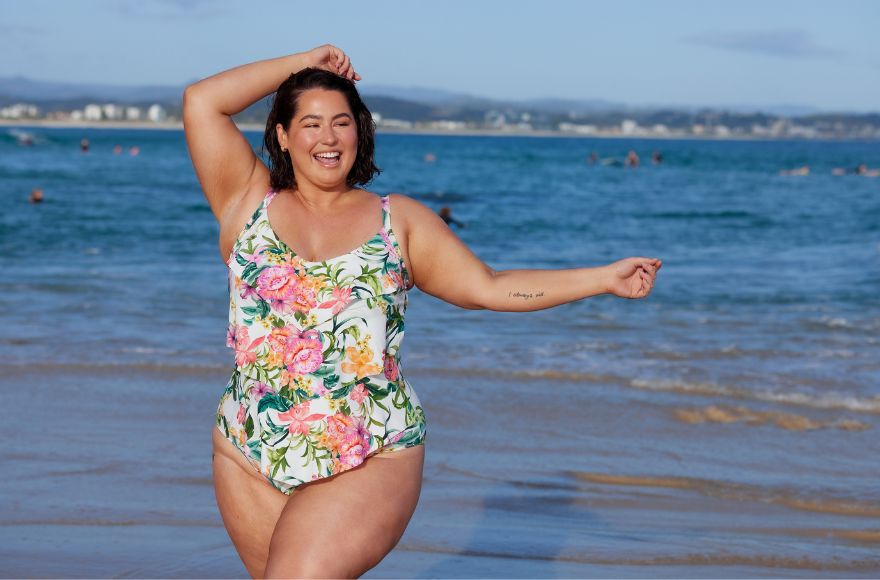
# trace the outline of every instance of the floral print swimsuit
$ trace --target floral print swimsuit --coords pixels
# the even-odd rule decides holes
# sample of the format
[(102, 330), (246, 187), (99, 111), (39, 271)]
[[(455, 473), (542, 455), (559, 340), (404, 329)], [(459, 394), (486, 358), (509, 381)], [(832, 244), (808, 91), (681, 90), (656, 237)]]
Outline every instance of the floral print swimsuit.
[(215, 425), (276, 488), (288, 495), (300, 484), (337, 474), (362, 464), (369, 455), (423, 444), (426, 432), (425, 414), (415, 393), (401, 373), (399, 349), (403, 338), (408, 275), (398, 244), (391, 229), (389, 196), (381, 196), (383, 228), (364, 244), (346, 254), (318, 262), (304, 261), (276, 235), (268, 219), (268, 208), (277, 192), (269, 191), (234, 244), (229, 260), (230, 315), (227, 345), (234, 349), (235, 367), (220, 401)]

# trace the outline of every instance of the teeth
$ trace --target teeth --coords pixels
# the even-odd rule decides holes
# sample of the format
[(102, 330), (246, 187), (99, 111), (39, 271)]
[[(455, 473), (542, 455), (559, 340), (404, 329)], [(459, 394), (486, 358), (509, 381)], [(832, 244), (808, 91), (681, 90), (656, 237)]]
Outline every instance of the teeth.
[(330, 159), (334, 159), (338, 158), (340, 154), (337, 152), (330, 152), (328, 153), (320, 153), (315, 155), (316, 157)]

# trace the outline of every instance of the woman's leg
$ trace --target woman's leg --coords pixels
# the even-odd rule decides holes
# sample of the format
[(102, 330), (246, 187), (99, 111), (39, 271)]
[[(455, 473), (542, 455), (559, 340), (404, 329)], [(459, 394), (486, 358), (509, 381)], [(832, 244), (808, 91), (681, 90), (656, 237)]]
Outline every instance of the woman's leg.
[(287, 496), (275, 488), (251, 466), (234, 445), (224, 437), (215, 426), (213, 430), (213, 477), (216, 500), (226, 529), (248, 573), (254, 578), (263, 577), (269, 553), (269, 546), (276, 523), (287, 502)]
[(401, 537), (416, 508), (421, 488), (424, 459), (424, 444), (371, 457), (360, 466), (332, 477), (302, 485), (289, 496), (277, 522), (272, 536), (265, 576), (291, 578), (356, 578), (375, 566), (393, 549)]

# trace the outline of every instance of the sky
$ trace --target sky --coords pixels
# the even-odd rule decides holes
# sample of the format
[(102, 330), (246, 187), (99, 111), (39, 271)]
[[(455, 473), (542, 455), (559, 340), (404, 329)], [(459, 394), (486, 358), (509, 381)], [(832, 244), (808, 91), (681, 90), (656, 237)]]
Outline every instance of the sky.
[(880, 0), (604, 0), (526, 0), (359, 1), (305, 2), (294, 0), (0, 0), (0, 76), (25, 76), (33, 79), (82, 83), (182, 85), (247, 62), (298, 52), (329, 42), (348, 52), (366, 88), (369, 84), (432, 88), (508, 100), (539, 98), (603, 99), (638, 106), (729, 106), (808, 105), (825, 111), (880, 112)]

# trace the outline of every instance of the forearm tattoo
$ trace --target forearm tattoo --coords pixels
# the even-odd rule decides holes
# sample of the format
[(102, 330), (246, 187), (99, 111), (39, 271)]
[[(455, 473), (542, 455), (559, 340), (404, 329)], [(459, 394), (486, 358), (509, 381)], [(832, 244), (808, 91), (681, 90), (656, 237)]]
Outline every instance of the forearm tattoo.
[(532, 292), (509, 291), (508, 297), (515, 298), (521, 298), (527, 301), (534, 298), (539, 298), (544, 296), (544, 291)]

